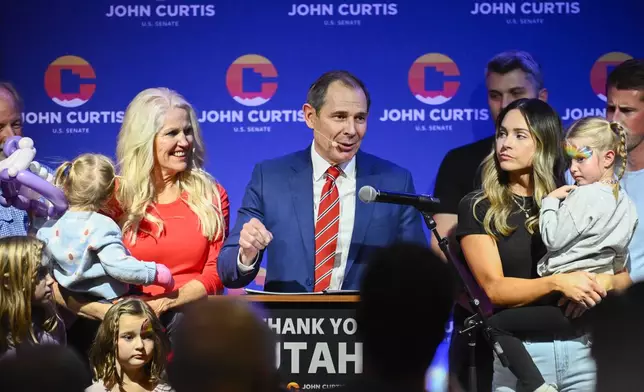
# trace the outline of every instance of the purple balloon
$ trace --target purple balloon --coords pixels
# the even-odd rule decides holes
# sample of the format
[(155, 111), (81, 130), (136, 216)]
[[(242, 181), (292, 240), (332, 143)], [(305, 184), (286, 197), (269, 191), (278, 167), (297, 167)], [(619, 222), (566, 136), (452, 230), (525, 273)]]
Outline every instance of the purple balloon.
[(18, 144), (22, 137), (18, 136), (13, 136), (8, 138), (7, 138), (4, 143), (3, 150), (4, 153), (7, 157), (14, 153), (18, 148)]
[(17, 182), (35, 191), (47, 199), (53, 204), (56, 214), (62, 214), (68, 207), (68, 203), (62, 190), (28, 170), (20, 171), (16, 177)]
[[(68, 203), (62, 190), (28, 170), (20, 170), (15, 177), (9, 176), (8, 169), (0, 170), (0, 188), (3, 192), (0, 196), (0, 205), (5, 207), (12, 206), (23, 210), (30, 211), (38, 216), (45, 217), (57, 217), (63, 214), (68, 208)], [(19, 147), (20, 136), (14, 136), (7, 139), (4, 144), (3, 149), (6, 156), (13, 154)], [(36, 192), (51, 202), (53, 206), (49, 206), (44, 200), (32, 200), (20, 194), (20, 188), (24, 186)]]
[(20, 195), (18, 195), (14, 200), (14, 207), (15, 207), (22, 210), (29, 210), (31, 203), (29, 199), (24, 196)]

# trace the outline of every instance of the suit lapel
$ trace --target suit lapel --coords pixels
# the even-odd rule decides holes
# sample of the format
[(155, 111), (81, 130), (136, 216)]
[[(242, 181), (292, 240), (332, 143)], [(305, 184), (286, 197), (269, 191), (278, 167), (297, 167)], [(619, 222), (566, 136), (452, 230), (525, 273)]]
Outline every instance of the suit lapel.
[(372, 173), (373, 166), (369, 156), (359, 152), (356, 157), (356, 190), (355, 195), (356, 199), (355, 204), (355, 213), (354, 224), (345, 274), (347, 274), (358, 255), (361, 246), (363, 242), (372, 216), (375, 203), (365, 203), (360, 200), (358, 196), (359, 190), (364, 186), (369, 185), (378, 188), (380, 184), (380, 178)]
[(306, 260), (303, 260), (309, 270), (309, 275), (313, 278), (314, 266), (315, 243), (314, 236), (314, 226), (313, 175), (313, 171), (309, 148), (298, 154), (294, 160), (292, 167), (294, 171), (290, 180), (290, 191), (295, 212), (305, 251)]

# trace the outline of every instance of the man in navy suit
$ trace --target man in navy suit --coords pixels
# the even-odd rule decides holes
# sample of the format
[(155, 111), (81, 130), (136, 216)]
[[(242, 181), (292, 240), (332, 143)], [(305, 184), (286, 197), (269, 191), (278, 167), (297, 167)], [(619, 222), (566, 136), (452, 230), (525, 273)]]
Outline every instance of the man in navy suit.
[[(359, 150), (361, 142), (366, 133), (370, 99), (367, 89), (359, 79), (344, 70), (324, 73), (310, 88), (303, 108), (306, 125), (314, 131), (313, 145), (301, 151), (257, 164), (254, 169), (237, 216), (236, 223), (219, 256), (218, 273), (227, 288), (241, 288), (252, 282), (258, 273), (264, 250), (268, 253), (265, 290), (277, 292), (307, 292), (331, 290), (358, 290), (360, 279), (366, 264), (375, 250), (403, 241), (427, 245), (420, 214), (414, 207), (380, 203), (364, 203), (358, 200), (357, 191), (365, 185), (396, 192), (416, 193), (410, 171)], [(401, 268), (405, 268), (405, 260), (400, 260)]]

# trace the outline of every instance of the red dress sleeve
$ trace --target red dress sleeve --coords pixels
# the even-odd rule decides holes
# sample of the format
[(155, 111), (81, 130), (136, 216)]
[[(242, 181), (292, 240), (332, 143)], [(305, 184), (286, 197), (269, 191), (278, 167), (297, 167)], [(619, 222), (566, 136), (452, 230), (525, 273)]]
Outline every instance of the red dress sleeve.
[(224, 290), (224, 286), (219, 277), (217, 270), (217, 261), (220, 251), (223, 246), (225, 240), (228, 236), (229, 231), (230, 209), (229, 200), (226, 190), (219, 184), (217, 184), (217, 188), (220, 194), (221, 204), (221, 210), (223, 214), (225, 228), (224, 235), (213, 239), (210, 244), (208, 256), (202, 272), (196, 279), (202, 283), (206, 289), (208, 295), (222, 294)]

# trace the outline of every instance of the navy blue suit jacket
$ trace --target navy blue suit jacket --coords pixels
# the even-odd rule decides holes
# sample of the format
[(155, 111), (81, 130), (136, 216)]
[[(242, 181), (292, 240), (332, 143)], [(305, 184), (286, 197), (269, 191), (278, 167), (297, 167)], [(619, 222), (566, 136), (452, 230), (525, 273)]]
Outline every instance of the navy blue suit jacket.
[[(254, 280), (260, 268), (259, 260), (250, 274), (240, 274), (237, 265), (239, 236), (243, 225), (254, 217), (261, 221), (273, 235), (273, 240), (264, 251), (268, 253), (264, 290), (278, 292), (309, 292), (313, 290), (315, 245), (314, 237), (313, 171), (310, 146), (304, 150), (257, 164), (254, 169), (237, 216), (235, 225), (218, 257), (218, 271), (224, 285), (229, 288), (238, 288), (246, 286)], [(355, 218), (342, 290), (358, 290), (362, 273), (368, 260), (377, 249), (402, 241), (419, 243), (427, 246), (427, 240), (423, 231), (421, 214), (413, 207), (379, 203), (364, 203), (357, 198), (358, 189), (366, 185), (389, 191), (416, 193), (410, 172), (390, 162), (363, 152), (358, 152), (356, 156), (356, 199)], [(406, 261), (400, 260), (402, 269)]]

